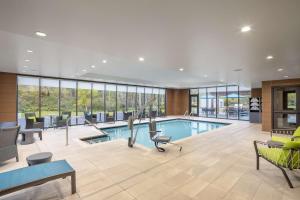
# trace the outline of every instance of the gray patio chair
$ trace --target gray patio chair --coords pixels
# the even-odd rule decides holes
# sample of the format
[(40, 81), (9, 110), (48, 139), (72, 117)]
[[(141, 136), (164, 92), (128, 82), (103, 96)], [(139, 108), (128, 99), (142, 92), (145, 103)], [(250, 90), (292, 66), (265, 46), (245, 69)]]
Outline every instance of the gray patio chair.
[[(168, 144), (166, 143), (172, 144), (177, 146), (177, 144), (171, 142), (171, 136), (160, 135), (158, 134), (162, 132), (159, 130), (157, 130), (156, 125), (156, 121), (153, 120), (149, 122), (149, 133), (150, 139), (154, 142), (155, 146), (159, 152), (163, 152), (166, 150), (158, 145), (161, 144)], [(182, 149), (182, 146), (179, 146), (179, 151), (183, 150)]]
[(36, 117), (36, 114), (33, 112), (28, 112), (30, 113), (25, 113), (26, 125), (26, 129), (30, 129), (37, 128), (44, 129), (44, 118), (42, 117)]
[(20, 127), (18, 126), (14, 126), (16, 127), (5, 128), (1, 128), (0, 131), (0, 162), (2, 162), (11, 159), (15, 157), (17, 162), (19, 161), (17, 145), (17, 139), (19, 132)]

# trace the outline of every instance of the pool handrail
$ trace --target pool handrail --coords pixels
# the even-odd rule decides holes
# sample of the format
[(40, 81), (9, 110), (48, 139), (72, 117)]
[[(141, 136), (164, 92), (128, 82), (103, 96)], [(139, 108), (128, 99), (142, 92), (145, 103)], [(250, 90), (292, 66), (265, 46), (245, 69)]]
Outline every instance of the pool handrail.
[[(69, 144), (69, 125), (72, 118), (74, 119), (75, 117), (76, 119), (81, 117), (83, 116), (70, 116), (72, 117), (68, 117), (66, 123), (66, 146), (70, 145)], [(94, 124), (89, 121), (90, 120), (84, 119), (84, 122), (92, 126), (97, 129), (97, 130), (101, 132), (99, 127), (98, 127)]]

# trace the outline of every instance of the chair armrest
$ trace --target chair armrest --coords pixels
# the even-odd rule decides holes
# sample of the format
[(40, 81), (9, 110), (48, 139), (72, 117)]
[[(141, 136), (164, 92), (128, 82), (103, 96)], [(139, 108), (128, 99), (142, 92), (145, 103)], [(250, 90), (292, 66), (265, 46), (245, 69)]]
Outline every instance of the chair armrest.
[(296, 129), (272, 129), (270, 133), (271, 133), (271, 138), (274, 133), (277, 134), (289, 135), (293, 135), (293, 134), (295, 130)]
[(300, 136), (293, 136), (292, 138), (291, 136), (291, 141), (295, 141), (293, 140), (299, 138), (300, 140)]

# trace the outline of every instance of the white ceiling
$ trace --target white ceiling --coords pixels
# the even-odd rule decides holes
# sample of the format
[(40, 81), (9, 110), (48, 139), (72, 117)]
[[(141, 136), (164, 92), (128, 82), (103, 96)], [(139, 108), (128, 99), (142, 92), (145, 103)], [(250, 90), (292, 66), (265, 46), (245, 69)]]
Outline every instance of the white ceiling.
[[(294, 0), (87, 0), (0, 0), (0, 71), (48, 76), (129, 83), (178, 88), (203, 86), (222, 84), (239, 84), (246, 87), (259, 87), (262, 80), (284, 79), (285, 74), (292, 78), (300, 78), (300, 0)], [(251, 25), (252, 31), (245, 33), (240, 33), (240, 28), (245, 25)], [(46, 32), (48, 36), (44, 38), (40, 38), (35, 35), (36, 31)], [(274, 56), (274, 60), (266, 60), (265, 57), (270, 54)], [(145, 62), (137, 61), (140, 56), (145, 57)], [(27, 49), (33, 50), (33, 53), (26, 53)], [(101, 59), (107, 59), (107, 63), (103, 64)], [(243, 69), (239, 72), (234, 72), (233, 69)], [(278, 72), (277, 68), (283, 68), (283, 72)], [(178, 68), (185, 68), (181, 73)], [(92, 70), (91, 65), (97, 66)], [(28, 63), (23, 60), (30, 59)], [(88, 70), (83, 73), (82, 69)]]

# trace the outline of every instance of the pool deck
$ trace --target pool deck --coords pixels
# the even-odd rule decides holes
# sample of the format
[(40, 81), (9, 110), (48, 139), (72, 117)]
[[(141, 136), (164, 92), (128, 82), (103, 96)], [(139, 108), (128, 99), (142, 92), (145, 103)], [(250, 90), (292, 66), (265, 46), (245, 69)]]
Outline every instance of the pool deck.
[[(270, 199), (275, 200), (299, 200), (300, 192), (300, 172), (289, 173), (295, 188), (290, 190), (280, 170), (265, 161), (261, 161), (261, 168), (259, 172), (255, 168), (255, 154), (253, 146), (253, 140), (266, 140), (270, 138), (269, 134), (261, 131), (261, 124), (251, 124), (245, 121), (213, 119), (194, 117), (193, 119), (208, 121), (231, 123), (231, 125), (210, 131), (206, 134), (196, 135), (176, 142), (183, 146), (182, 152), (178, 152), (178, 148), (174, 146), (166, 146), (166, 153), (159, 153), (154, 149), (150, 149), (137, 145), (133, 148), (128, 148), (126, 139), (117, 140), (91, 145), (77, 139), (100, 134), (95, 128), (88, 126), (78, 126), (70, 127), (69, 136), (69, 145), (65, 146), (65, 129), (49, 129), (44, 131), (43, 141), (36, 140), (35, 144), (25, 145), (18, 145), (20, 158), (18, 163), (13, 159), (0, 164), (0, 172), (26, 166), (26, 157), (34, 153), (45, 151), (51, 151), (54, 155), (53, 160), (66, 159), (77, 172), (77, 194), (71, 195), (70, 179), (62, 179), (4, 196), (0, 199), (17, 200), (42, 199), (80, 199), (99, 200), (104, 199), (129, 200), (133, 199), (146, 200), (162, 199), (167, 200), (204, 199), (211, 200), (215, 199), (264, 200)], [(126, 122), (118, 122), (114, 124), (98, 124), (99, 128), (118, 125), (126, 125)], [(166, 117), (161, 120), (173, 119), (178, 117)]]

